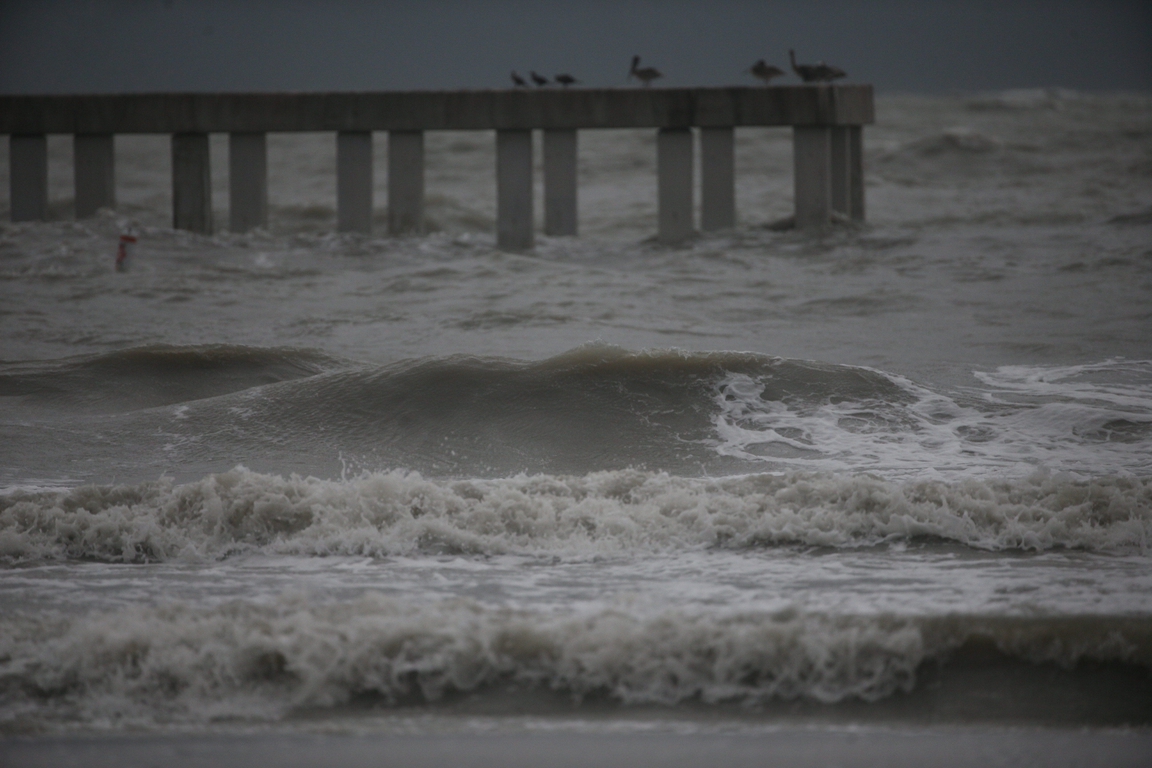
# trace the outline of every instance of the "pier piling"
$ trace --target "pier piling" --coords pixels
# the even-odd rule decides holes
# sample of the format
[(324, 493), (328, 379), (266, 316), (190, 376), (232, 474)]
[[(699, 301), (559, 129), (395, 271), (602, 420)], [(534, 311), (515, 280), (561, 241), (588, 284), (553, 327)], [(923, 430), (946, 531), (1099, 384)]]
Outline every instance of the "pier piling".
[(831, 206), (833, 211), (854, 222), (864, 221), (863, 196), (862, 142), (860, 126), (836, 126), (831, 129), (830, 139), (831, 147)]
[(171, 136), (172, 164), (173, 227), (203, 234), (211, 234), (213, 230), (212, 197), (210, 166), (209, 135), (201, 132), (175, 133)]
[(497, 130), (497, 248), (510, 251), (523, 251), (531, 249), (534, 243), (533, 228), (533, 154), (531, 130)]
[(99, 95), (0, 95), (0, 132), (9, 136), (12, 220), (44, 220), (48, 214), (47, 134), (74, 135), (77, 217), (85, 217), (115, 203), (113, 144), (115, 133), (171, 134), (172, 140), (173, 225), (178, 228), (207, 233), (213, 229), (208, 134), (230, 133), (229, 228), (237, 232), (268, 225), (267, 132), (323, 131), (336, 133), (337, 227), (342, 232), (371, 232), (373, 219), (373, 132), (388, 132), (388, 231), (394, 235), (424, 231), (424, 132), (445, 130), (496, 131), (497, 245), (512, 251), (533, 247), (532, 131), (543, 131), (544, 231), (549, 235), (574, 235), (578, 230), (577, 132), (594, 129), (657, 129), (658, 240), (678, 243), (694, 233), (693, 130), (700, 134), (700, 230), (711, 231), (735, 226), (735, 129), (750, 126), (780, 126), (794, 129), (795, 223), (802, 230), (821, 231), (836, 218), (863, 222), (865, 211), (861, 127), (874, 121), (873, 87), (859, 84), (807, 84), (768, 87), (515, 89), (408, 92), (103, 94)]
[(848, 207), (848, 213), (850, 220), (862, 223), (865, 219), (865, 201), (863, 159), (863, 131), (861, 125), (850, 125), (840, 129), (848, 133), (847, 143)]
[(820, 230), (831, 224), (832, 197), (832, 149), (831, 138), (832, 128), (825, 126), (795, 126), (794, 131), (794, 175), (795, 227), (802, 230)]

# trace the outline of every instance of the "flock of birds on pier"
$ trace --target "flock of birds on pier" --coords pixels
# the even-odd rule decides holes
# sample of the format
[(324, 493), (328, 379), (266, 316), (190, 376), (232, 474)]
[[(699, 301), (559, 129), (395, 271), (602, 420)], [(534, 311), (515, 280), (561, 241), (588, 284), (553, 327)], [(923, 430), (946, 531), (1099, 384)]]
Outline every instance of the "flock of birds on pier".
[[(789, 50), (790, 65), (794, 73), (807, 83), (829, 82), (848, 76), (844, 70), (821, 61), (814, 64), (797, 64), (794, 50)], [(659, 70), (653, 67), (640, 67), (641, 57), (636, 55), (632, 60), (628, 78), (640, 81), (643, 86), (648, 86), (655, 80), (663, 76)], [(787, 74), (783, 69), (769, 64), (763, 59), (758, 59), (746, 72), (768, 84), (775, 78)], [(568, 73), (556, 74), (552, 81), (533, 70), (529, 72), (529, 79), (539, 88), (556, 83), (565, 88), (581, 82)], [(516, 87), (529, 87), (529, 83), (513, 70), (510, 77)]]

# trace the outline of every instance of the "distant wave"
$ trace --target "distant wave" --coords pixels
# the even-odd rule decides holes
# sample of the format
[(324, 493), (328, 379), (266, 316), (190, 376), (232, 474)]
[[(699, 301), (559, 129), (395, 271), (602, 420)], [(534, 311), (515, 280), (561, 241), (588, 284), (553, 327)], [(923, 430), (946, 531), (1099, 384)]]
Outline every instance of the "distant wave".
[[(185, 481), (242, 464), (269, 473), (309, 472), (336, 476), (342, 460), (359, 470), (402, 468), (437, 477), (502, 477), (522, 473), (564, 475), (633, 468), (683, 475), (730, 475), (765, 471), (870, 472), (896, 479), (1027, 475), (1037, 471), (1146, 475), (1152, 473), (1152, 362), (1116, 360), (1076, 367), (1013, 366), (978, 374), (985, 387), (943, 393), (881, 370), (739, 352), (689, 352), (672, 349), (631, 350), (591, 343), (540, 362), (464, 355), (420, 358), (378, 366), (338, 360), (307, 350), (232, 347), (144, 348), (58, 362), (9, 364), (0, 368), (0, 395), (20, 397), (21, 421), (0, 424), (13, 457), (41, 457), (39, 466), (0, 467), (10, 477), (59, 477), (63, 466), (105, 467), (100, 477), (132, 464), (141, 478), (178, 470)], [(27, 429), (38, 421), (52, 427), (41, 432)]]
[(252, 551), (314, 555), (389, 555), (420, 552), (551, 554), (569, 556), (707, 547), (742, 548), (795, 544), (846, 548), (921, 538), (946, 540), (981, 549), (1037, 551), (1064, 547), (1100, 551), (1146, 551), (1152, 541), (1152, 478), (1110, 477), (1078, 480), (1062, 476), (1036, 476), (1017, 480), (897, 483), (867, 476), (795, 473), (708, 479), (626, 470), (575, 476), (534, 475), (492, 480), (435, 481), (404, 472), (368, 473), (342, 481), (266, 475), (239, 469), (183, 485), (161, 482), (119, 486), (91, 486), (56, 492), (11, 492), (0, 497), (0, 557), (10, 563), (59, 559), (128, 562), (221, 558)]
[(390, 705), (433, 702), (456, 693), (477, 692), (503, 685), (551, 690), (574, 697), (606, 696), (624, 703), (741, 702), (806, 699), (827, 703), (853, 699), (874, 702), (914, 687), (924, 662), (943, 661), (973, 644), (1026, 663), (1051, 663), (1070, 668), (1082, 661), (1119, 662), (1146, 668), (1152, 665), (1152, 622), (1146, 617), (979, 617), (828, 616), (789, 609), (773, 613), (652, 607), (621, 603), (558, 614), (490, 608), (468, 600), (412, 601), (371, 593), (349, 602), (317, 601), (297, 594), (263, 604), (238, 600), (213, 608), (175, 602), (75, 617), (13, 616), (0, 625), (0, 698), (0, 730), (79, 722), (97, 728), (231, 720), (276, 720), (299, 709), (332, 707), (367, 700)]
[(317, 374), (337, 366), (337, 361), (319, 352), (288, 348), (265, 348), (222, 344), (193, 346), (158, 345), (125, 349), (102, 354), (47, 361), (0, 364), (0, 396), (20, 396), (29, 404), (39, 403), (59, 408), (77, 408), (99, 412), (135, 410), (204, 399), (263, 385)]

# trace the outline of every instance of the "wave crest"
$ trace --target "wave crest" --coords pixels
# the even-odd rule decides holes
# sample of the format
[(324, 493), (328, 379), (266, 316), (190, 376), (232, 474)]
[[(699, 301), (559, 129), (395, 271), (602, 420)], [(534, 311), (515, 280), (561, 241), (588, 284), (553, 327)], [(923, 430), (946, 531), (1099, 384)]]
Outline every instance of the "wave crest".
[(338, 554), (380, 556), (419, 552), (551, 554), (560, 556), (702, 547), (739, 548), (786, 544), (849, 547), (928, 537), (991, 550), (1045, 550), (1064, 546), (1099, 551), (1146, 550), (1152, 538), (1152, 478), (1108, 477), (1080, 480), (1060, 475), (1036, 475), (1025, 479), (895, 482), (867, 476), (790, 473), (707, 479), (631, 470), (598, 472), (581, 476), (527, 475), (491, 480), (433, 480), (401, 471), (369, 473), (339, 481), (262, 474), (239, 468), (180, 485), (167, 481), (118, 486), (90, 486), (54, 492), (12, 492), (0, 498), (0, 558), (12, 562), (52, 559), (89, 559), (116, 562), (222, 558), (245, 550), (308, 555)]
[(708, 703), (807, 699), (825, 703), (854, 699), (874, 701), (914, 688), (919, 667), (929, 659), (943, 661), (967, 644), (991, 644), (1000, 654), (1031, 662), (1054, 662), (1067, 668), (1087, 659), (1149, 666), (1152, 628), (1147, 619), (1042, 619), (967, 617), (830, 616), (790, 610), (774, 613), (697, 612), (618, 604), (562, 614), (486, 608), (470, 601), (415, 602), (370, 593), (353, 602), (333, 603), (286, 595), (266, 605), (239, 601), (208, 609), (181, 604), (131, 608), (70, 619), (16, 618), (1, 629), (0, 692), (8, 702), (3, 720), (77, 721), (108, 726), (233, 718), (276, 719), (301, 708), (334, 707), (367, 697), (392, 705), (436, 701), (453, 694), (504, 685), (555, 690), (575, 697), (604, 696), (625, 703), (675, 704), (692, 698)]

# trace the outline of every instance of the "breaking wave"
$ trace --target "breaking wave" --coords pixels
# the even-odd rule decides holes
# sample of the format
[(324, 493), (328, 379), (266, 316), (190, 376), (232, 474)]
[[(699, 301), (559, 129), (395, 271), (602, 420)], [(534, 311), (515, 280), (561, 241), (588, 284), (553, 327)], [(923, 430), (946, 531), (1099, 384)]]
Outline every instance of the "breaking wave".
[(96, 728), (234, 719), (276, 720), (301, 709), (333, 707), (366, 700), (390, 705), (437, 702), (456, 693), (477, 692), (503, 685), (550, 690), (576, 697), (605, 696), (623, 703), (738, 702), (749, 704), (800, 698), (829, 703), (850, 699), (876, 701), (916, 686), (917, 672), (926, 661), (942, 661), (967, 644), (984, 643), (1008, 658), (1070, 667), (1087, 660), (1152, 666), (1152, 625), (1147, 618), (1042, 618), (831, 616), (790, 609), (774, 613), (695, 611), (619, 603), (567, 612), (547, 613), (489, 608), (465, 599), (421, 603), (369, 592), (357, 600), (334, 603), (287, 595), (266, 604), (238, 601), (210, 608), (174, 603), (71, 618), (17, 616), (0, 628), (0, 721), (7, 730), (45, 718), (57, 723), (80, 721)]
[[(308, 350), (214, 347), (145, 348), (59, 362), (0, 365), (0, 395), (15, 398), (24, 415), (17, 422), (0, 418), (0, 435), (10, 447), (9, 461), (0, 465), (0, 478), (59, 477), (63, 466), (81, 472), (63, 486), (132, 469), (136, 480), (175, 472), (188, 481), (241, 464), (263, 472), (339, 476), (341, 457), (358, 470), (402, 468), (437, 477), (507, 477), (518, 473), (564, 475), (633, 468), (683, 475), (729, 475), (768, 471), (869, 472), (895, 479), (952, 479), (993, 474), (1019, 477), (1039, 471), (1148, 476), (1152, 469), (1152, 363), (1120, 360), (1057, 368), (1014, 366), (976, 374), (985, 386), (950, 392), (931, 389), (898, 375), (867, 368), (736, 352), (635, 351), (590, 343), (540, 362), (460, 355), (369, 365), (336, 360)], [(49, 429), (29, 430), (29, 416)]]
[(1104, 552), (1146, 551), (1152, 539), (1152, 478), (1104, 477), (1083, 480), (1057, 475), (1034, 475), (1025, 479), (893, 482), (874, 477), (804, 473), (766, 474), (710, 479), (628, 470), (599, 472), (581, 476), (525, 475), (501, 479), (435, 480), (400, 471), (369, 473), (338, 481), (262, 474), (239, 468), (179, 486), (170, 481), (114, 486), (88, 486), (62, 491), (13, 491), (0, 497), (0, 558), (9, 563), (59, 559), (128, 562), (217, 559), (252, 550), (288, 554), (381, 556), (422, 552), (545, 554), (563, 556), (717, 547), (734, 549), (778, 545), (853, 547), (920, 538), (939, 539), (987, 550), (1042, 550), (1071, 547)]

